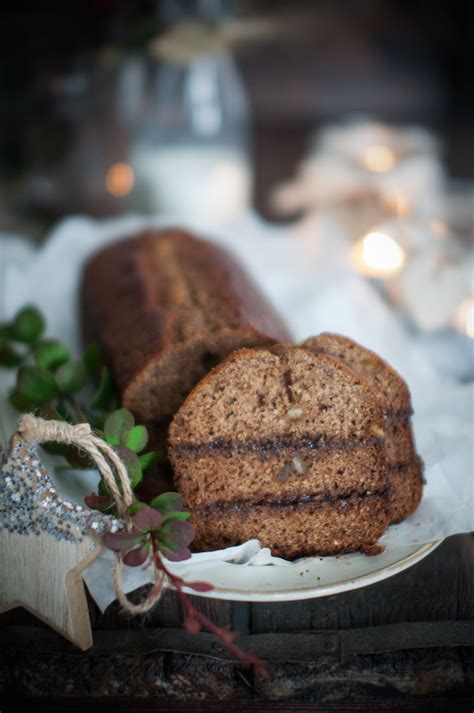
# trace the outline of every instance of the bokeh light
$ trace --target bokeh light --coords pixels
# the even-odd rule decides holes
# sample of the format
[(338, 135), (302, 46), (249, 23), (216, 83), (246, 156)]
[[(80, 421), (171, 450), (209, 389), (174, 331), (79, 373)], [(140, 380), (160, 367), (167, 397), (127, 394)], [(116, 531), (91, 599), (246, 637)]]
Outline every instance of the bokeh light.
[(134, 172), (129, 164), (123, 162), (119, 162), (114, 164), (108, 169), (105, 180), (105, 185), (108, 192), (115, 197), (122, 197), (130, 193), (134, 186), (135, 181)]

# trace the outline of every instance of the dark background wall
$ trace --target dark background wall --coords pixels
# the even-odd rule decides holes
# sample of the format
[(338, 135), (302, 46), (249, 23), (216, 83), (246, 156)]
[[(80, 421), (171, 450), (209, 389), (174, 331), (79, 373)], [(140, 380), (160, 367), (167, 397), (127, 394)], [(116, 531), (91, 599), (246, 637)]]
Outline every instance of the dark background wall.
[[(420, 123), (435, 128), (445, 140), (448, 167), (454, 176), (473, 176), (474, 95), (472, 77), (474, 69), (474, 3), (470, 0), (313, 0), (246, 0), (224, 3), (223, 8), (237, 11), (242, 17), (269, 17), (276, 25), (272, 36), (237, 48), (238, 61), (251, 100), (256, 129), (267, 127), (270, 132), (280, 127), (296, 132), (351, 112), (371, 112), (386, 120)], [(150, 39), (165, 28), (170, 16), (170, 2), (99, 0), (86, 2), (70, 1), (61, 3), (9, 4), (0, 13), (0, 44), (2, 59), (0, 66), (0, 176), (9, 180), (25, 172), (37, 161), (52, 161), (61, 156), (71, 141), (75, 130), (71, 117), (81, 101), (81, 79), (91, 70), (98, 52), (113, 51), (146, 50)], [(182, 12), (185, 17), (193, 3), (182, 2)], [(283, 159), (278, 174), (288, 171), (288, 161)]]

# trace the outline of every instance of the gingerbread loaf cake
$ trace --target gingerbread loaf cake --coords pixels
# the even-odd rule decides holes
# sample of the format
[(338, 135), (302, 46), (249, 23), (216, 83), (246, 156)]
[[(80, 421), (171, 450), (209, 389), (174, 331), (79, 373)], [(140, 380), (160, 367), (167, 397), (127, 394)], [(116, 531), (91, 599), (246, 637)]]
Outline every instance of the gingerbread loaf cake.
[(210, 372), (189, 395), (170, 426), (168, 446), (177, 488), (182, 495), (197, 533), (194, 545), (199, 549), (213, 549), (257, 538), (275, 554), (291, 558), (307, 555), (336, 553), (372, 548), (388, 525), (388, 505), (384, 430), (385, 418), (383, 401), (369, 383), (340, 361), (307, 349), (278, 344), (275, 348), (238, 350)]
[(233, 257), (225, 250), (176, 228), (159, 231), (150, 231), (107, 247), (93, 256), (85, 266), (81, 291), (83, 331), (87, 340), (95, 340), (100, 344), (122, 398), (122, 404), (143, 421), (163, 422), (173, 416), (195, 384), (214, 366), (235, 350), (244, 347), (266, 346), (288, 338), (288, 332), (279, 317)]
[(378, 355), (346, 337), (329, 333), (325, 333), (302, 342), (302, 346), (315, 354), (325, 354), (343, 363), (356, 373), (363, 377), (383, 399), (386, 415), (386, 422), (384, 427), (387, 464), (387, 477), (390, 521), (394, 523), (399, 522), (415, 511), (421, 499), (423, 487), (423, 468), (422, 463), (416, 452), (411, 425), (412, 406), (408, 386), (398, 373)]

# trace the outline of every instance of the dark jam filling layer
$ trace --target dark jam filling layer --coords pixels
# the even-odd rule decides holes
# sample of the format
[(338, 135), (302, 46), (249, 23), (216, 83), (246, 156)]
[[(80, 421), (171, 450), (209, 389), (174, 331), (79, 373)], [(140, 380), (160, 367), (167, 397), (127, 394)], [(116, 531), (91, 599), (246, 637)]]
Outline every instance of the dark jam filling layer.
[(271, 455), (278, 454), (284, 451), (298, 452), (302, 450), (316, 451), (321, 450), (336, 450), (353, 451), (370, 445), (383, 445), (385, 439), (371, 436), (366, 438), (351, 438), (345, 439), (329, 437), (323, 435), (303, 436), (293, 436), (284, 435), (266, 439), (248, 439), (244, 441), (237, 441), (225, 438), (220, 438), (204, 443), (175, 443), (172, 448), (177, 452), (183, 454), (228, 453), (253, 453), (265, 455)]
[(379, 489), (368, 491), (353, 491), (345, 495), (332, 496), (328, 495), (320, 496), (306, 495), (295, 498), (263, 500), (240, 499), (236, 499), (232, 501), (216, 502), (201, 508), (195, 508), (201, 513), (220, 513), (224, 514), (230, 510), (237, 511), (244, 513), (258, 507), (268, 507), (273, 509), (306, 507), (320, 507), (329, 504), (336, 505), (343, 508), (353, 504), (371, 499), (385, 498), (389, 489), (385, 486)]

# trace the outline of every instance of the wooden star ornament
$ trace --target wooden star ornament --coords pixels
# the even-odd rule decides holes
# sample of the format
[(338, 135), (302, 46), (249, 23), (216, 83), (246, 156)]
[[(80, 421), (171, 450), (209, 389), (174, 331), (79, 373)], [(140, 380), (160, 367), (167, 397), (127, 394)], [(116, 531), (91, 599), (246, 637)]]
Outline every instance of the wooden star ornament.
[(39, 459), (36, 447), (26, 443), (18, 433), (12, 437), (2, 457), (0, 475), (0, 613), (20, 606), (26, 609), (81, 649), (86, 651), (93, 644), (86, 593), (81, 573), (101, 550), (99, 536), (107, 531), (116, 531), (124, 525), (120, 520), (72, 503), (60, 498)]

